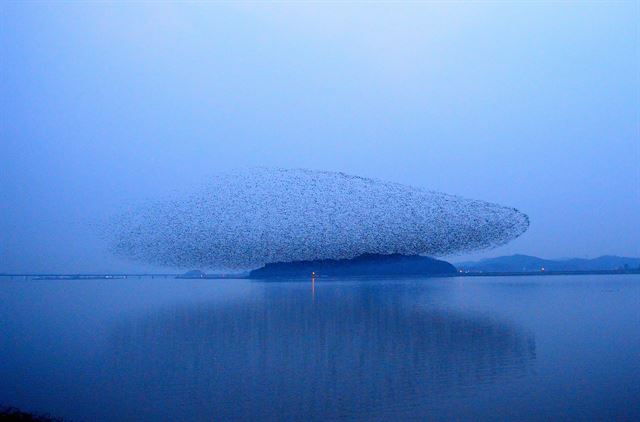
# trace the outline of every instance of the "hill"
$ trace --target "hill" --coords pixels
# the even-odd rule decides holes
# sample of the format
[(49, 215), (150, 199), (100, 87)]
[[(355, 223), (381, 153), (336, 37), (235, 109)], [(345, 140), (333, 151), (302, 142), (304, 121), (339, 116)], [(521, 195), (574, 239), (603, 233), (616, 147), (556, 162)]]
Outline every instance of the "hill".
[(311, 277), (313, 272), (318, 276), (366, 276), (393, 275), (441, 275), (456, 274), (456, 268), (448, 262), (422, 256), (394, 254), (387, 255), (375, 254), (364, 254), (354, 258), (337, 260), (330, 259), (305, 261), (271, 263), (251, 272), (249, 278), (292, 277)]
[(525, 255), (516, 254), (516, 255), (496, 257), (474, 262), (464, 262), (455, 264), (457, 268), (467, 271), (500, 272), (522, 272), (539, 271), (544, 268), (545, 271), (598, 271), (613, 270), (636, 269), (640, 268), (640, 258), (623, 257), (615, 256), (603, 256), (592, 259), (587, 259), (577, 258), (554, 260)]

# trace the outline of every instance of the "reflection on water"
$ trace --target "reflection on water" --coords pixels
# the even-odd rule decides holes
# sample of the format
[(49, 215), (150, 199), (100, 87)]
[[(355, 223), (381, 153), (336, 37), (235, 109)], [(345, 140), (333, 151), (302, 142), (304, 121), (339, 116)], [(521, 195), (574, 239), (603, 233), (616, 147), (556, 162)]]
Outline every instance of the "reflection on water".
[(389, 288), (384, 284), (321, 285), (317, 282), (307, 285), (255, 283), (251, 293), (224, 303), (202, 303), (186, 306), (170, 306), (116, 322), (110, 334), (105, 383), (118, 386), (123, 400), (141, 404), (149, 404), (148, 412), (153, 412), (151, 403), (176, 403), (174, 418), (188, 417), (196, 419), (238, 420), (243, 419), (301, 420), (342, 418), (357, 419), (384, 418), (392, 414), (407, 417), (429, 415), (429, 409), (447, 396), (472, 394), (475, 386), (526, 375), (536, 356), (534, 335), (504, 321), (459, 310), (438, 309), (423, 298), (426, 288)]
[(407, 420), (640, 420), (640, 367), (637, 360), (640, 353), (640, 277), (634, 276), (565, 276), (438, 279), (326, 281), (279, 283), (264, 283), (239, 280), (120, 280), (6, 281), (0, 284), (0, 403), (31, 411), (46, 412), (74, 421), (349, 420), (382, 420), (395, 422)]

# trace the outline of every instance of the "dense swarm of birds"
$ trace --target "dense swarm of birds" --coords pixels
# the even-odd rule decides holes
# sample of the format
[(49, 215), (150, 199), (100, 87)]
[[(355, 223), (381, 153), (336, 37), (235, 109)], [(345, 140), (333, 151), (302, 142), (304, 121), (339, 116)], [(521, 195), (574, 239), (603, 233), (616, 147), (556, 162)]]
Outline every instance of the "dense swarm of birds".
[(137, 206), (120, 215), (110, 227), (114, 251), (120, 256), (152, 264), (182, 268), (249, 269), (273, 262), (287, 262), (303, 260), (351, 258), (366, 253), (389, 254), (394, 253), (439, 256), (499, 246), (521, 235), (529, 227), (528, 217), (516, 209), (398, 184), (333, 172), (298, 169), (269, 169), (261, 168), (233, 172), (212, 177), (202, 188), (192, 193)]

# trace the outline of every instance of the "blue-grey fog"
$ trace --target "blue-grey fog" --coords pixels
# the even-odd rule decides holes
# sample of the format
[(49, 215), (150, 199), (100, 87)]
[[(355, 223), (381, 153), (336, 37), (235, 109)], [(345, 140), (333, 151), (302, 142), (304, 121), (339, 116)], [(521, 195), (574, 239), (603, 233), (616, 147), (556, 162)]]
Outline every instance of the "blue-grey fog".
[(0, 272), (136, 271), (154, 267), (113, 256), (98, 228), (125, 207), (194, 187), (215, 173), (247, 167), (307, 168), (353, 174), (515, 207), (530, 216), (530, 229), (516, 240), (482, 256), (519, 252), (546, 257), (640, 254), (640, 135), (640, 64), (639, 37), (640, 7), (636, 2), (558, 3), (293, 4), (217, 3), (200, 4), (4, 2), (0, 8)]

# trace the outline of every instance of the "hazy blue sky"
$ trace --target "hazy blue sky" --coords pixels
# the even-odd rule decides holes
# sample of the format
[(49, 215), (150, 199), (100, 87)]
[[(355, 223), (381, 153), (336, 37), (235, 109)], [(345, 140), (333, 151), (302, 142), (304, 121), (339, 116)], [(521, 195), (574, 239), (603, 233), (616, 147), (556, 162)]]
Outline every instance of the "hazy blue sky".
[(231, 168), (257, 165), (334, 170), (399, 182), (516, 207), (531, 216), (530, 230), (506, 247), (476, 255), (487, 256), (519, 252), (552, 258), (569, 256), (592, 257), (604, 254), (640, 255), (640, 3), (632, 2), (493, 3), (331, 4), (120, 4), (77, 2), (3, 2), (0, 7), (0, 271), (82, 271), (137, 270), (145, 267), (116, 260), (107, 254), (91, 226), (126, 203), (199, 184), (206, 175)]

